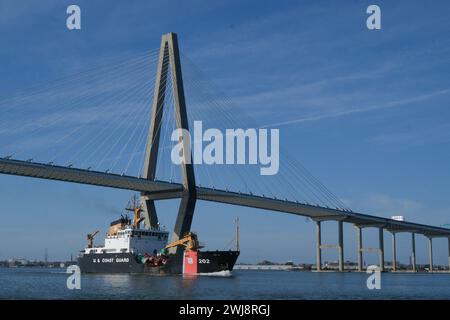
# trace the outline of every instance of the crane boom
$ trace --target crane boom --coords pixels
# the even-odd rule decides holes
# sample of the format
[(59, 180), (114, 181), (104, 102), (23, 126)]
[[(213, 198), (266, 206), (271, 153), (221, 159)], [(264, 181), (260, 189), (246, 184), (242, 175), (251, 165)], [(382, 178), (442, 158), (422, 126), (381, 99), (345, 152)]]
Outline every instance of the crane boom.
[(88, 247), (89, 248), (93, 248), (93, 242), (94, 238), (99, 232), (99, 230), (98, 230), (93, 233), (87, 235)]
[(185, 247), (189, 250), (193, 250), (194, 251), (201, 248), (198, 241), (196, 233), (190, 232), (187, 235), (182, 238), (169, 244), (164, 248), (167, 249), (181, 245)]

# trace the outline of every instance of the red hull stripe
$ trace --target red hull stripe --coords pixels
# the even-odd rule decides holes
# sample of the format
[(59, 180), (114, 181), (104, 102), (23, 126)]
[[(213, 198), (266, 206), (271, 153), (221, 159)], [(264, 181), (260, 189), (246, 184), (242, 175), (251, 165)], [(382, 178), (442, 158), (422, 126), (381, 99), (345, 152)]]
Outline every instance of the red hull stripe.
[(183, 270), (183, 274), (194, 274), (198, 273), (198, 256), (197, 251), (189, 251), (187, 249), (184, 253)]

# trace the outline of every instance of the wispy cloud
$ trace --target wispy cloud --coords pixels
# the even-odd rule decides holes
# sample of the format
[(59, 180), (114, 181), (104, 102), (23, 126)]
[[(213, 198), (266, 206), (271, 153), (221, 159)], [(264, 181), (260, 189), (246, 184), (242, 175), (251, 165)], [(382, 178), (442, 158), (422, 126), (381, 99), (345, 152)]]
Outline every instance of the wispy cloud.
[(40, 0), (38, 5), (33, 1), (0, 1), (0, 24), (3, 28), (11, 25), (15, 25), (20, 24), (29, 23), (39, 18), (39, 15), (45, 12), (49, 12), (55, 9), (55, 7), (59, 6), (58, 2), (50, 0)]
[(262, 127), (276, 127), (295, 124), (306, 122), (323, 120), (325, 119), (336, 118), (356, 114), (381, 110), (386, 109), (399, 107), (407, 105), (413, 103), (423, 101), (434, 98), (439, 96), (446, 95), (450, 93), (450, 88), (448, 89), (440, 90), (425, 94), (419, 95), (413, 97), (396, 100), (384, 103), (371, 106), (358, 108), (356, 107), (350, 107), (346, 110), (341, 110), (333, 112), (318, 114), (313, 116), (300, 118), (286, 121), (276, 122), (268, 124), (263, 125)]
[[(433, 70), (448, 63), (448, 40), (430, 41), (424, 30), (428, 30), (431, 20), (422, 20), (411, 25), (408, 19), (402, 19), (377, 35), (368, 33), (361, 18), (356, 14), (352, 5), (337, 17), (330, 16), (328, 11), (318, 6), (305, 6), (300, 4), (287, 10), (274, 11), (268, 15), (247, 20), (233, 26), (223, 25), (210, 33), (211, 41), (190, 41), (189, 55), (195, 61), (201, 61), (201, 67), (209, 68), (219, 86), (224, 89), (240, 108), (249, 110), (263, 127), (282, 126), (335, 118), (399, 107), (446, 95), (450, 89), (435, 84), (436, 74)], [(320, 17), (328, 24), (310, 28), (313, 19)], [(390, 13), (402, 13), (401, 5), (389, 7)], [(221, 65), (215, 66), (218, 61), (230, 60), (225, 71)], [(419, 39), (418, 45), (404, 44)], [(293, 19), (301, 21), (293, 26)], [(436, 58), (430, 60), (430, 53)]]
[(369, 144), (370, 143), (381, 145), (400, 145), (408, 147), (415, 146), (428, 145), (431, 143), (446, 143), (450, 141), (450, 137), (448, 134), (450, 131), (450, 124), (436, 124), (438, 125), (427, 127), (422, 127), (400, 130), (399, 131), (387, 132), (382, 133), (368, 140)]
[(371, 194), (361, 197), (356, 200), (342, 200), (356, 211), (364, 212), (368, 212), (386, 217), (390, 217), (394, 215), (414, 216), (419, 215), (424, 206), (423, 204), (417, 201), (409, 199), (396, 197), (380, 193), (376, 194)]

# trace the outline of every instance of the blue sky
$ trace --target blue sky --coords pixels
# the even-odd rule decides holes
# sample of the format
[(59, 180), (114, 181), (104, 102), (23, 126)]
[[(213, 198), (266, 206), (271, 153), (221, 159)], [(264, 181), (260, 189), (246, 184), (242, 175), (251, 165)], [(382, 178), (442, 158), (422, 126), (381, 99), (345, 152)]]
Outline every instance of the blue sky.
[[(2, 0), (0, 4), (0, 34), (3, 44), (0, 50), (0, 95), (6, 98), (19, 89), (69, 74), (112, 57), (136, 54), (159, 47), (161, 33), (178, 32), (182, 51), (229, 97), (252, 115), (259, 125), (280, 129), (281, 144), (310, 171), (354, 210), (385, 216), (404, 214), (408, 220), (438, 225), (450, 223), (449, 180), (448, 160), (450, 156), (450, 85), (448, 75), (450, 71), (449, 6), (445, 1), (435, 1), (432, 5), (424, 1), (345, 1), (230, 1), (134, 1), (130, 4), (107, 1), (75, 1), (82, 9), (82, 31), (68, 31), (65, 27), (67, 1), (18, 1)], [(1, 176), (0, 181), (0, 210), (2, 217), (0, 228), (0, 258), (21, 256), (42, 258), (46, 247), (51, 258), (66, 258), (84, 246), (86, 232), (106, 227), (128, 200), (130, 192), (13, 177)], [(250, 209), (203, 203), (198, 203), (193, 228), (210, 248), (223, 248), (232, 237), (234, 217), (239, 216), (241, 221), (241, 261), (275, 260), (314, 261), (314, 224), (301, 217)], [(366, 7), (373, 3), (379, 4), (382, 11), (382, 30), (370, 32), (366, 27)], [(169, 201), (160, 204), (160, 220), (170, 228), (173, 224), (178, 203)], [(351, 225), (345, 226), (345, 258), (356, 259), (355, 233)], [(410, 251), (409, 235), (399, 235), (398, 248), (400, 262), (407, 262)], [(435, 239), (435, 262), (447, 263), (447, 241)], [(331, 222), (325, 225), (324, 243), (335, 243), (337, 227)], [(419, 263), (427, 263), (426, 238), (417, 239)], [(376, 246), (376, 231), (364, 231), (366, 246)], [(323, 260), (334, 260), (338, 255), (333, 251), (325, 251)], [(386, 234), (386, 259), (390, 260), (390, 240)], [(377, 262), (377, 257), (367, 253), (366, 262)], [(22, 119), (14, 118), (19, 126)]]

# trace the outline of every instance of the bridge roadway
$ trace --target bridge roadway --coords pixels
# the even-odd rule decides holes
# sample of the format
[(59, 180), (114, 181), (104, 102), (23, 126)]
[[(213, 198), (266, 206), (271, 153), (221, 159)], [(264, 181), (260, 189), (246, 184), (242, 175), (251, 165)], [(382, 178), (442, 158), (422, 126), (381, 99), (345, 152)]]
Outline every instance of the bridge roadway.
[[(289, 213), (308, 217), (316, 221), (334, 220), (347, 222), (362, 227), (375, 227), (384, 228), (393, 232), (408, 232), (422, 234), (428, 237), (450, 237), (450, 229), (404, 221), (397, 221), (392, 219), (337, 209), (278, 199), (255, 195), (203, 187), (197, 187), (197, 198), (202, 200), (261, 209)], [(114, 188), (137, 191), (143, 193), (150, 199), (158, 200), (180, 198), (184, 187), (180, 184), (163, 181), (151, 181), (146, 179), (118, 174), (80, 169), (48, 164), (2, 158), (0, 162), (0, 173), (3, 174), (30, 177)]]

